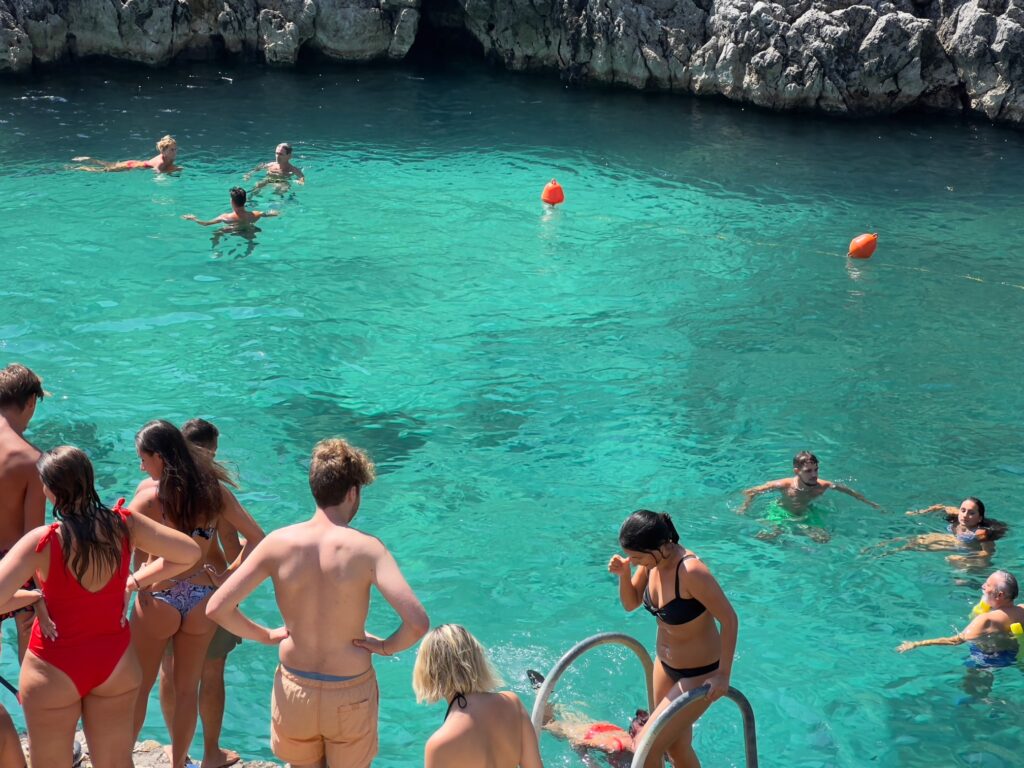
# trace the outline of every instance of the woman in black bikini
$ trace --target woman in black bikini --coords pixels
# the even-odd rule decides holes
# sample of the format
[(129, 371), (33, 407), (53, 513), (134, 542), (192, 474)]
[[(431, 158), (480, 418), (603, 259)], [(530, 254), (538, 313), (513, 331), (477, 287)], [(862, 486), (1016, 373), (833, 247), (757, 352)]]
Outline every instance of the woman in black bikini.
[[(728, 599), (705, 565), (689, 550), (680, 545), (678, 534), (668, 514), (640, 510), (629, 516), (620, 529), (619, 542), (627, 556), (613, 555), (608, 566), (609, 571), (618, 575), (620, 600), (628, 612), (642, 606), (657, 618), (657, 662), (654, 668), (654, 694), (659, 703), (650, 718), (651, 722), (677, 697), (706, 683), (711, 686), (707, 697), (687, 708), (689, 723), (665, 749), (677, 768), (699, 768), (700, 763), (691, 745), (692, 725), (712, 703), (728, 691), (738, 631), (738, 619)], [(647, 765), (657, 765), (657, 755)]]

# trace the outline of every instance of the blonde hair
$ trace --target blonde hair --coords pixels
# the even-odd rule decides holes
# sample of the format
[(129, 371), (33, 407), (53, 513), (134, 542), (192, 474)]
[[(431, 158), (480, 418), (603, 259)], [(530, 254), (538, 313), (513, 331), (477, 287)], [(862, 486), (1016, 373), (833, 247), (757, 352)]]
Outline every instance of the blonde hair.
[(165, 149), (173, 146), (177, 146), (176, 140), (170, 135), (166, 135), (158, 140), (156, 144), (157, 150), (161, 152)]
[(340, 438), (322, 440), (314, 446), (309, 473), (309, 483), (313, 497), (321, 508), (340, 504), (352, 487), (362, 487), (371, 484), (375, 478), (375, 468), (371, 459), (362, 451)]
[(418, 651), (413, 673), (412, 685), (418, 702), (434, 703), (443, 700), (448, 701), (457, 694), (489, 692), (504, 684), (490, 663), (482, 646), (464, 627), (454, 624), (445, 624), (431, 630), (424, 638)]

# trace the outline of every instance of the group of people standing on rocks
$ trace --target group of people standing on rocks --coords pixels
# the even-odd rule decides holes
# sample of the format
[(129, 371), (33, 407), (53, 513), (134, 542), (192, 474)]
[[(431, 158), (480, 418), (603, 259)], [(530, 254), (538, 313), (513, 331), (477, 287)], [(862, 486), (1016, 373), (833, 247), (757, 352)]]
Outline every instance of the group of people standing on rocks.
[[(20, 686), (32, 766), (67, 766), (72, 760), (75, 730), (81, 719), (94, 768), (130, 767), (153, 685), (160, 677), (160, 702), (170, 738), (169, 757), (173, 768), (192, 765), (188, 752), (201, 714), (204, 734), (203, 768), (223, 768), (240, 758), (218, 744), (223, 716), (225, 658), (243, 638), (278, 647), (279, 663), (272, 684), (270, 730), (271, 751), (295, 768), (369, 766), (377, 753), (379, 693), (371, 657), (397, 654), (421, 641), (411, 682), (418, 701), (448, 701), (445, 719), (423, 748), (426, 768), (476, 765), (541, 767), (538, 737), (522, 702), (514, 693), (497, 691), (501, 682), (473, 634), (459, 625), (430, 626), (426, 612), (384, 543), (351, 526), (376, 469), (367, 455), (341, 438), (324, 439), (313, 448), (308, 479), (316, 510), (308, 520), (266, 534), (233, 493), (235, 482), (217, 459), (218, 431), (212, 423), (195, 419), (179, 428), (164, 419), (145, 423), (134, 440), (144, 478), (130, 501), (107, 505), (97, 493), (92, 463), (81, 448), (60, 445), (40, 453), (23, 435), (45, 394), (40, 377), (22, 365), (10, 364), (0, 372), (0, 611), (17, 621), (21, 662)], [(639, 714), (628, 730), (608, 723), (569, 724), (548, 710), (544, 727), (581, 751), (602, 750), (616, 766), (631, 756), (637, 739), (674, 699), (707, 684), (707, 693), (654, 741), (650, 767), (665, 753), (681, 768), (699, 768), (691, 737), (694, 721), (729, 688), (740, 622), (728, 598), (705, 564), (682, 542), (669, 514), (639, 509), (624, 521), (608, 570), (617, 577), (619, 601), (628, 612), (642, 607), (656, 618), (655, 711)], [(996, 667), (1017, 654), (1024, 607), (1015, 605), (1017, 580), (1001, 570), (988, 577), (974, 620), (956, 636), (906, 644), (899, 648), (971, 642), (983, 663)], [(817, 478), (817, 458), (803, 452), (794, 459), (794, 478), (748, 489), (748, 499), (774, 489), (784, 508), (801, 510), (827, 490), (835, 489), (870, 503), (853, 490)], [(282, 626), (264, 627), (241, 612), (243, 600), (268, 578), (273, 584)], [(950, 534), (956, 540), (985, 540), (989, 536), (981, 502), (970, 498), (957, 510)], [(398, 615), (398, 627), (384, 638), (366, 633), (371, 587), (378, 591)], [(4, 768), (25, 765), (9, 716), (0, 717), (0, 759)], [(54, 522), (45, 524), (45, 502), (52, 504)], [(955, 511), (938, 505), (923, 511)]]

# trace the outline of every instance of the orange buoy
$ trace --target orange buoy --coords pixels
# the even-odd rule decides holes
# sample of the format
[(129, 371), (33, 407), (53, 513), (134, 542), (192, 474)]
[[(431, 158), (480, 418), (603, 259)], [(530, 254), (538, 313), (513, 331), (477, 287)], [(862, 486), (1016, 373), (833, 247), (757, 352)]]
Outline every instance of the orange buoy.
[(874, 234), (862, 234), (856, 237), (850, 242), (848, 254), (848, 258), (863, 259), (867, 259), (871, 257), (876, 249), (878, 236), (875, 232)]
[(565, 198), (563, 189), (559, 183), (554, 178), (546, 184), (542, 192), (541, 198), (544, 203), (551, 205), (557, 205), (563, 202)]

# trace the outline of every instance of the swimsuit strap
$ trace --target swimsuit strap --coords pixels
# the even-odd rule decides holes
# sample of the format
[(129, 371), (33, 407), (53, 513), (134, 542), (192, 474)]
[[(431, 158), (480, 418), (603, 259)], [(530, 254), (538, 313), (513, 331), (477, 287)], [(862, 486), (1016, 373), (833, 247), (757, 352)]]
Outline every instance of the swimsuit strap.
[(56, 534), (60, 527), (60, 522), (55, 522), (50, 525), (37, 544), (35, 550), (38, 553), (42, 551), (45, 546), (49, 543), (54, 534)]
[(466, 710), (468, 703), (466, 697), (461, 692), (457, 692), (449, 704), (448, 708), (445, 715), (444, 720), (447, 720), (453, 706), (457, 703), (460, 709)]

